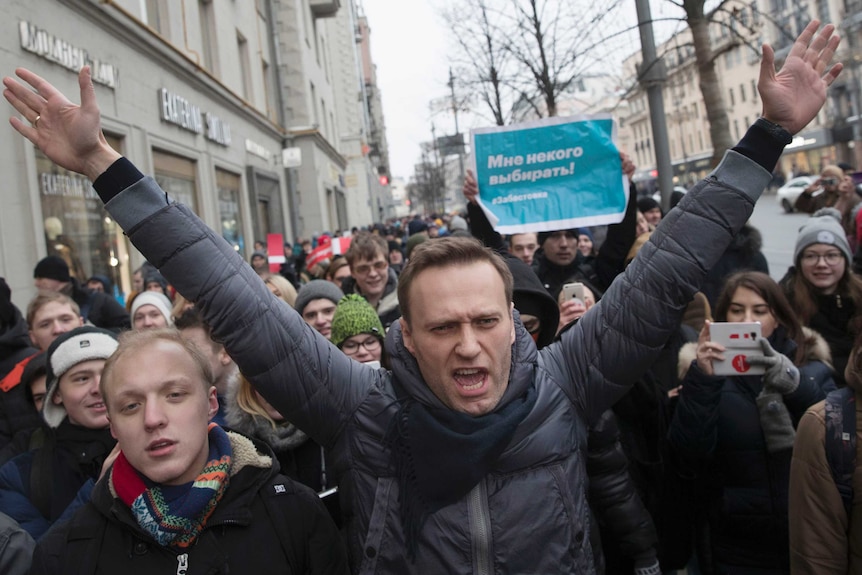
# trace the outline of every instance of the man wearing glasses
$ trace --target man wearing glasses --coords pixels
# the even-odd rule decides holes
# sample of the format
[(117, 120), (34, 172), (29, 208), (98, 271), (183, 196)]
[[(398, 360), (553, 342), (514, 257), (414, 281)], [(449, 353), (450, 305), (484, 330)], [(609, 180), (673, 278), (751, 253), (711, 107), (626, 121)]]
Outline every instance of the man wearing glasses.
[(360, 232), (353, 239), (345, 256), (350, 267), (351, 277), (343, 280), (343, 290), (345, 294), (353, 293), (361, 295), (376, 311), (384, 327), (387, 331), (391, 324), (401, 316), (397, 293), (398, 280), (395, 271), (390, 268), (388, 261), (388, 244), (384, 238), (367, 232)]

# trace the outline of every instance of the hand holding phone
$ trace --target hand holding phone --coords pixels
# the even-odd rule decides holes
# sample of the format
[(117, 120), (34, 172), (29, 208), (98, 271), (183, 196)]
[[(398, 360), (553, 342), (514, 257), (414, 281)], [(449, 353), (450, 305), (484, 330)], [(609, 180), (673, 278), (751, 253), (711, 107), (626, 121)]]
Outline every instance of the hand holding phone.
[(713, 360), (713, 371), (715, 375), (761, 375), (765, 373), (766, 368), (763, 364), (753, 365), (749, 362), (749, 356), (763, 356), (763, 352), (759, 341), (762, 337), (761, 324), (757, 322), (712, 322), (710, 326), (710, 340), (724, 346), (724, 361)]
[(577, 297), (583, 303), (585, 299), (584, 283), (579, 282), (570, 283), (564, 284), (562, 289), (564, 296), (564, 300), (567, 301)]

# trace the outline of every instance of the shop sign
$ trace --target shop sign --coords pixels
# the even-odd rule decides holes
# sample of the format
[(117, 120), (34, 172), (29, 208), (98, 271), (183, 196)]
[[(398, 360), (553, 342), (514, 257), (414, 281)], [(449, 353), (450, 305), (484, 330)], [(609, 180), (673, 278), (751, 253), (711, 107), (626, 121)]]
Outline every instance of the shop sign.
[(245, 142), (246, 151), (251, 154), (259, 157), (269, 162), (272, 158), (273, 154), (264, 146), (250, 139), (246, 139)]
[(231, 130), (229, 124), (210, 112), (202, 112), (200, 107), (190, 102), (185, 98), (169, 91), (165, 88), (159, 88), (160, 115), (163, 121), (176, 125), (195, 134), (203, 134), (209, 140), (227, 147), (231, 145)]
[(85, 65), (90, 65), (93, 81), (113, 89), (117, 88), (119, 72), (113, 65), (91, 57), (87, 50), (73, 45), (26, 21), (20, 21), (19, 26), (19, 32), (21, 47), (26, 50), (76, 73)]

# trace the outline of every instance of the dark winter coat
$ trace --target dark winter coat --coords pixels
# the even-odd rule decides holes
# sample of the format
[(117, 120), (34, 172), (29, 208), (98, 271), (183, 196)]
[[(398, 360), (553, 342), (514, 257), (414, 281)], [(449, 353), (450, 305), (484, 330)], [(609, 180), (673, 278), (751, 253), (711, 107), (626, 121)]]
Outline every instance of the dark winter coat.
[(673, 455), (666, 437), (676, 401), (667, 394), (680, 385), (677, 370), (680, 349), (686, 344), (697, 340), (697, 333), (688, 326), (680, 325), (659, 353), (658, 358), (627, 394), (612, 407), (620, 430), (620, 439), (629, 463), (629, 472), (640, 496), (654, 522), (658, 537), (659, 558), (663, 571), (685, 568), (691, 554), (694, 517), (698, 499), (688, 472)]
[[(14, 519), (37, 541), (63, 514), (71, 513), (78, 504), (77, 498), (82, 489), (89, 492), (100, 473), (103, 462), (115, 443), (108, 429), (92, 430), (70, 424), (67, 418), (56, 430), (44, 430), (50, 436), (40, 448), (20, 454), (7, 462), (0, 469), (0, 510)], [(41, 498), (34, 489), (45, 494)]]
[[(688, 367), (669, 433), (670, 442), (683, 456), (703, 463), (703, 474), (700, 481), (705, 488), (712, 552), (715, 563), (730, 566), (735, 572), (746, 573), (745, 569), (774, 569), (789, 572), (788, 497), (791, 449), (769, 453), (761, 426), (756, 398), (763, 388), (762, 376), (708, 376), (694, 362), (697, 343), (686, 345), (680, 353), (680, 368)], [(796, 391), (782, 397), (795, 427), (807, 408), (825, 397), (824, 389), (833, 389), (827, 346), (815, 333), (807, 332), (812, 344), (804, 364), (799, 367), (800, 381)], [(781, 353), (792, 358), (796, 349), (795, 343), (779, 335), (772, 345)]]
[(559, 266), (548, 261), (541, 248), (535, 254), (533, 264), (534, 271), (552, 296), (557, 297), (564, 283), (573, 279), (577, 281), (583, 279), (604, 292), (625, 267), (625, 258), (636, 238), (636, 224), (637, 214), (636, 191), (633, 185), (630, 190), (630, 198), (622, 222), (608, 226), (606, 237), (600, 248), (597, 256), (589, 258), (590, 262), (578, 251), (574, 260), (568, 266)]
[[(237, 385), (229, 389), (226, 405), (226, 421), (230, 428), (267, 444), (273, 451), (280, 464), (280, 472), (310, 488), (317, 493), (326, 491), (336, 486), (336, 480), (328, 466), (325, 451), (322, 447), (291, 423), (284, 422), (274, 428), (267, 419), (247, 412), (240, 408), (236, 400)], [(340, 527), (342, 523), (342, 516), (337, 494), (327, 495), (323, 500), (335, 523)]]
[(399, 491), (389, 451), (382, 440), (399, 408), (398, 397), (403, 395), (432, 408), (446, 409), (424, 381), (415, 358), (405, 349), (399, 322), (393, 323), (385, 341), (394, 371), (372, 368), (347, 358), (289, 308), (280, 304), (237, 252), (185, 206), (170, 203), (152, 178), (145, 178), (121, 159), (95, 185), (112, 216), (127, 232), (133, 243), (188, 298), (194, 301), (241, 370), (275, 408), (332, 453), (341, 491), (352, 504), (353, 516), (347, 527), (352, 568), (356, 573), (475, 573), (483, 564), (496, 573), (593, 573), (585, 489), (586, 425), (612, 405), (654, 360), (657, 352), (677, 326), (686, 305), (731, 238), (749, 218), (756, 198), (770, 180), (770, 171), (733, 150), (711, 176), (694, 188), (654, 233), (637, 258), (590, 311), (561, 340), (539, 351), (518, 320), (509, 382), (498, 409), (536, 389), (537, 399), (497, 461), (466, 497), (433, 513), (417, 536), (415, 561), (408, 560), (399, 509)]
[(39, 415), (32, 403), (27, 400), (25, 389), (20, 384), (20, 378), (27, 361), (40, 351), (33, 347), (30, 341), (28, 325), (18, 309), (14, 307), (14, 320), (0, 329), (0, 448), (8, 444), (16, 433), (22, 430), (36, 428), (40, 422)]
[[(851, 299), (838, 293), (816, 296), (817, 312), (809, 321), (806, 326), (818, 333), (828, 343), (834, 368), (833, 375), (836, 385), (843, 388), (845, 384), (844, 373), (852, 350), (855, 337), (853, 326), (857, 313), (857, 308)], [(789, 300), (793, 302), (791, 288), (796, 273), (802, 273), (792, 266), (780, 282)]]
[(348, 571), (345, 552), (337, 531), (316, 495), (309, 489), (278, 473), (278, 466), (267, 447), (229, 431), (233, 452), (233, 462), (229, 485), (195, 544), (186, 549), (184, 559), (178, 550), (158, 545), (136, 522), (130, 510), (116, 495), (106, 479), (100, 480), (93, 491), (92, 500), (80, 509), (69, 522), (52, 530), (38, 543), (30, 575), (101, 574), (145, 575), (183, 573), (188, 575), (279, 574), (345, 575)]
[(656, 553), (657, 537), (653, 521), (642, 502), (628, 472), (628, 462), (619, 440), (619, 431), (613, 411), (607, 410), (589, 432), (586, 468), (589, 478), (588, 501), (596, 520), (605, 562), (605, 573), (611, 574), (624, 573), (628, 575), (634, 572), (634, 566), (648, 567), (657, 563)]
[(118, 331), (132, 328), (129, 313), (110, 293), (97, 292), (81, 286), (76, 278), (72, 278), (69, 296), (77, 303), (80, 308), (82, 317), (97, 327)]
[(733, 238), (732, 242), (717, 264), (710, 269), (701, 291), (705, 294), (712, 308), (714, 309), (727, 277), (734, 273), (744, 271), (759, 271), (769, 275), (769, 270), (767, 260), (761, 251), (763, 243), (761, 232), (747, 223), (740, 232)]

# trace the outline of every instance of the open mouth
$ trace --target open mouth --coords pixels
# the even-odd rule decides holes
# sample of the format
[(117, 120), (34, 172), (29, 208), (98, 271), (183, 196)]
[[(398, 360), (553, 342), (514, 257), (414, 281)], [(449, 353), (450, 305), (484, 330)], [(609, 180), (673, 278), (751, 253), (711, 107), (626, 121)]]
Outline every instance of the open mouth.
[(480, 368), (470, 368), (466, 369), (456, 369), (453, 375), (456, 382), (462, 389), (462, 390), (467, 392), (479, 390), (484, 386), (488, 374), (487, 370)]

